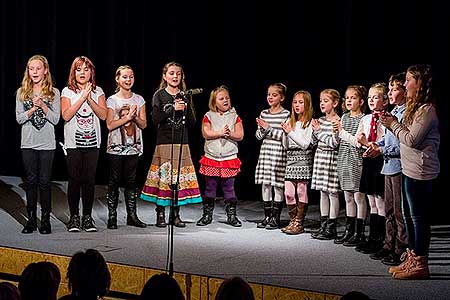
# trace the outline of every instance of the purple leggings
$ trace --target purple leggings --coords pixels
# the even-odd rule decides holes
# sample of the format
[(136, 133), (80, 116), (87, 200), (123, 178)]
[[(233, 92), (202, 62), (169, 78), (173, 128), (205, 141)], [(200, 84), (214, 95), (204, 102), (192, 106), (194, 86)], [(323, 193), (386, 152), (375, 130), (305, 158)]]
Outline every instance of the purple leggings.
[(219, 181), (221, 184), (222, 190), (223, 192), (224, 200), (235, 199), (236, 199), (236, 197), (234, 189), (234, 183), (235, 177), (225, 178), (206, 176), (206, 183), (205, 196), (209, 198), (215, 198)]

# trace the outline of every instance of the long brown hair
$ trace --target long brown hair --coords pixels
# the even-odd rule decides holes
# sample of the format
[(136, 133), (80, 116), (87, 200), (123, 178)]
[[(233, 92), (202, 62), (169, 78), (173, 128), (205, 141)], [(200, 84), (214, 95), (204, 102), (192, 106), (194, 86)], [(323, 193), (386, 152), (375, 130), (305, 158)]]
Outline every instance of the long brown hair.
[(33, 92), (33, 82), (29, 74), (29, 66), (32, 60), (38, 60), (42, 62), (44, 69), (48, 71), (44, 76), (42, 83), (42, 88), (41, 92), (42, 96), (52, 102), (55, 95), (53, 89), (53, 85), (54, 85), (51, 73), (50, 72), (48, 60), (44, 56), (40, 55), (33, 55), (28, 61), (24, 73), (19, 94), (20, 101), (23, 101), (27, 99), (31, 99)]
[(85, 56), (79, 56), (74, 59), (74, 60), (71, 66), (67, 83), (67, 87), (71, 90), (77, 92), (80, 90), (77, 84), (75, 72), (76, 74), (76, 69), (80, 67), (84, 64), (90, 69), (91, 73), (91, 77), (89, 81), (92, 83), (92, 91), (95, 91), (96, 86), (95, 71), (95, 67), (91, 60)]
[[(313, 110), (312, 99), (311, 95), (308, 91), (300, 90), (294, 94), (293, 98), (294, 98), (299, 95), (303, 95), (304, 105), (303, 122), (302, 127), (305, 128), (309, 125), (312, 119), (314, 111)], [(292, 128), (295, 128), (295, 124), (298, 120), (299, 114), (295, 113), (293, 105), (292, 106), (290, 120), (290, 124)]]
[(416, 95), (408, 98), (406, 104), (406, 109), (403, 118), (403, 122), (407, 125), (412, 123), (416, 113), (420, 106), (427, 103), (434, 103), (434, 100), (432, 96), (432, 75), (431, 66), (426, 64), (419, 64), (410, 66), (407, 70), (417, 82), (419, 86)]
[(184, 72), (182, 65), (176, 62), (172, 61), (165, 64), (162, 71), (162, 76), (161, 81), (159, 87), (159, 89), (163, 89), (167, 87), (167, 83), (165, 79), (164, 80), (164, 76), (167, 72), (169, 67), (174, 66), (179, 67), (181, 70), (181, 77), (180, 90), (185, 91), (186, 91), (185, 75)]

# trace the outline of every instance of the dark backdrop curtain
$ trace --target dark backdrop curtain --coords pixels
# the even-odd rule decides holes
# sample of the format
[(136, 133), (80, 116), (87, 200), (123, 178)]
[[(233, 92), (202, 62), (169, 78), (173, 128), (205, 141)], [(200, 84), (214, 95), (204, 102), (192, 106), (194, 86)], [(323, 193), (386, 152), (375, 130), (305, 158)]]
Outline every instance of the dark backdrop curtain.
[[(70, 65), (75, 56), (85, 55), (91, 58), (96, 66), (97, 81), (108, 97), (115, 89), (114, 74), (118, 65), (129, 64), (134, 68), (136, 80), (134, 90), (147, 100), (149, 119), (151, 98), (161, 79), (161, 69), (166, 62), (176, 60), (184, 66), (188, 88), (202, 87), (206, 92), (194, 97), (199, 121), (190, 132), (190, 142), (194, 163), (198, 161), (203, 151), (203, 141), (200, 131), (200, 121), (208, 106), (209, 92), (218, 85), (224, 84), (229, 86), (233, 103), (244, 122), (245, 138), (240, 144), (240, 156), (243, 161), (242, 171), (237, 180), (237, 192), (240, 199), (260, 199), (260, 187), (254, 185), (254, 172), (260, 145), (253, 135), (256, 129), (255, 119), (261, 110), (267, 107), (265, 97), (268, 85), (274, 82), (282, 82), (288, 85), (288, 95), (285, 107), (289, 109), (293, 93), (302, 88), (312, 93), (318, 117), (318, 95), (323, 88), (335, 88), (343, 94), (347, 85), (358, 84), (369, 86), (374, 82), (387, 81), (390, 74), (405, 71), (408, 66), (417, 63), (429, 63), (433, 67), (435, 85), (441, 120), (441, 157), (442, 171), (435, 190), (445, 192), (441, 183), (448, 180), (448, 105), (446, 89), (449, 85), (449, 21), (445, 1), (357, 1), (353, 0), (333, 1), (272, 1), (265, 3), (256, 0), (242, 1), (114, 1), (0, 0), (0, 62), (1, 66), (0, 85), (1, 100), (0, 105), (1, 175), (20, 176), (22, 172), (20, 149), (20, 129), (15, 120), (15, 92), (21, 81), (28, 57), (40, 53), (48, 58), (56, 86), (61, 90), (66, 84)], [(155, 128), (150, 124), (144, 132), (145, 153), (140, 162), (138, 174), (140, 182), (144, 181), (153, 152)], [(55, 159), (54, 180), (67, 180), (63, 153), (59, 147)], [(103, 132), (103, 147), (98, 170), (98, 184), (106, 183), (108, 166), (104, 148), (107, 132)], [(443, 217), (440, 208), (447, 203), (435, 199), (436, 214)], [(62, 120), (57, 127), (58, 142), (63, 140)], [(313, 192), (311, 201), (318, 201)]]

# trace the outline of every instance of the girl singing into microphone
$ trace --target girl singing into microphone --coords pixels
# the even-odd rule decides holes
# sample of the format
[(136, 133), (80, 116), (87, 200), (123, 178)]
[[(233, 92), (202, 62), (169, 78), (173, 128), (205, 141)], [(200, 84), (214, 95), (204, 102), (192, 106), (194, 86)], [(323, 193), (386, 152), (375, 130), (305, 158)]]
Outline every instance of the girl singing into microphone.
[[(180, 92), (186, 91), (185, 76), (181, 65), (175, 62), (169, 62), (164, 66), (160, 86), (153, 97), (152, 108), (152, 120), (157, 129), (157, 139), (153, 159), (141, 195), (143, 200), (155, 203), (157, 215), (156, 226), (163, 227), (167, 225), (165, 221), (165, 207), (170, 205), (174, 195), (171, 185), (176, 183), (179, 177), (178, 200), (175, 204), (173, 225), (177, 227), (185, 227), (185, 223), (180, 218), (180, 206), (202, 201), (198, 183), (188, 144), (188, 136), (187, 129), (184, 124), (184, 115), (188, 125), (195, 123), (195, 113), (192, 101), (186, 103)], [(181, 165), (178, 169), (178, 161), (180, 150), (182, 151)]]

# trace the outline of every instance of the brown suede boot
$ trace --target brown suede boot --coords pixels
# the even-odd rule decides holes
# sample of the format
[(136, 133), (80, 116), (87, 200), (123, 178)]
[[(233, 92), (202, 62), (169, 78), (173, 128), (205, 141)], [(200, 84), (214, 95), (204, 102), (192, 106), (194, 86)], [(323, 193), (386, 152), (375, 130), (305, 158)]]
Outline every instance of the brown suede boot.
[(291, 235), (295, 235), (300, 234), (304, 232), (304, 226), (303, 226), (307, 208), (307, 204), (299, 201), (297, 204), (297, 213), (294, 219), (293, 225), (290, 230), (286, 230), (285, 233)]
[(285, 227), (281, 229), (282, 232), (286, 232), (286, 230), (291, 230), (294, 223), (294, 220), (297, 214), (297, 205), (295, 204), (293, 205), (287, 205), (289, 213), (290, 221), (290, 223)]
[(400, 259), (402, 262), (400, 265), (391, 267), (387, 271), (391, 274), (393, 274), (397, 272), (401, 272), (407, 268), (411, 262), (412, 257), (415, 257), (415, 255), (414, 251), (407, 248), (406, 250), (407, 251), (402, 254)]
[(396, 279), (416, 280), (420, 280), (429, 279), (430, 277), (429, 269), (428, 264), (428, 256), (415, 256), (411, 258), (411, 263), (404, 270), (399, 272), (395, 272), (392, 277)]

